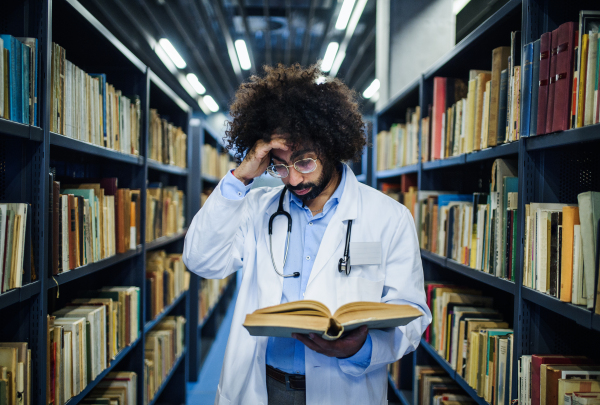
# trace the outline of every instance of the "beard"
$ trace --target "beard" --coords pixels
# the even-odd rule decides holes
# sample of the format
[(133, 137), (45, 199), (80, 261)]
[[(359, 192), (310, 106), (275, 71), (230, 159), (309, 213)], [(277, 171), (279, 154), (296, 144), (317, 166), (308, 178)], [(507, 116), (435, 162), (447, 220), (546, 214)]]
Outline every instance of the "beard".
[[(328, 186), (332, 179), (336, 169), (334, 163), (328, 162), (323, 164), (323, 170), (316, 183), (302, 183), (295, 186), (288, 185), (287, 188), (289, 190), (298, 198), (304, 203), (313, 199), (320, 195), (327, 186)], [(302, 195), (297, 195), (293, 190), (303, 190), (311, 187), (311, 191), (306, 194)]]

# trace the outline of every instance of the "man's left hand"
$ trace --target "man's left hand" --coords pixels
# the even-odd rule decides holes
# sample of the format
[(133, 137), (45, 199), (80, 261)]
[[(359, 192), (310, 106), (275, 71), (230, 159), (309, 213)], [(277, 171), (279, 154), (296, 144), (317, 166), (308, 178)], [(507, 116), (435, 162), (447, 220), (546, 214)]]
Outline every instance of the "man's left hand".
[(330, 357), (345, 358), (350, 357), (357, 353), (361, 348), (366, 340), (368, 333), (368, 327), (364, 325), (359, 328), (351, 332), (345, 337), (332, 341), (328, 341), (313, 333), (307, 334), (292, 334), (292, 337), (298, 340), (310, 349), (316, 352)]

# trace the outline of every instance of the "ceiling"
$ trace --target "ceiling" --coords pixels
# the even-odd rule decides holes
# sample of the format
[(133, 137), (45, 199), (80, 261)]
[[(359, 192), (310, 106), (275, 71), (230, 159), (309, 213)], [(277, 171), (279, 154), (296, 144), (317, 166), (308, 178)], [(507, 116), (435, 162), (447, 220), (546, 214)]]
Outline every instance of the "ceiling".
[[(346, 35), (346, 31), (334, 29), (343, 1), (335, 0), (79, 0), (83, 5), (165, 81), (188, 95), (173, 76), (195, 72), (206, 90), (219, 104), (221, 111), (226, 111), (237, 87), (252, 74), (260, 73), (263, 65), (279, 63), (308, 65), (322, 59), (328, 44), (333, 41), (340, 43), (341, 47), (347, 46), (346, 56), (335, 74), (360, 93), (375, 79), (375, 0), (368, 0), (352, 35)], [(187, 63), (187, 68), (174, 74), (168, 70), (153, 51), (159, 38), (168, 38)], [(252, 65), (250, 70), (240, 70), (233, 41), (244, 39), (247, 45)], [(367, 100), (363, 104), (363, 111), (368, 114), (373, 111), (374, 103)], [(357, 0), (354, 7), (362, 2)]]

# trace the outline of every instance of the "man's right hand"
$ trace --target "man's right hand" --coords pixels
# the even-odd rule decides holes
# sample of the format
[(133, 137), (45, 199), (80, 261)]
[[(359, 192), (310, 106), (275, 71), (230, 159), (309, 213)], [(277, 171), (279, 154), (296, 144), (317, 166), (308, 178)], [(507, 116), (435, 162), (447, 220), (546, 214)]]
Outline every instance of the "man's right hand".
[(288, 150), (284, 139), (280, 137), (274, 138), (269, 142), (258, 140), (242, 162), (239, 167), (234, 170), (233, 175), (242, 182), (247, 185), (255, 178), (263, 174), (266, 170), (270, 163), (270, 150), (275, 149)]

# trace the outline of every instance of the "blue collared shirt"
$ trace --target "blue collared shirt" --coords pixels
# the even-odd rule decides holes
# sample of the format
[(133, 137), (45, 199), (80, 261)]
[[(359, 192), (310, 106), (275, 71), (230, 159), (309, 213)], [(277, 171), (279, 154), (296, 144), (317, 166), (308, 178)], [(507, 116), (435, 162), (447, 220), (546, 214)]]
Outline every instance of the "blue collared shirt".
[[(301, 276), (296, 278), (292, 277), (284, 278), (281, 303), (291, 302), (303, 299), (312, 268), (327, 226), (334, 214), (344, 190), (347, 168), (343, 164), (342, 178), (340, 184), (324, 206), (322, 211), (313, 215), (308, 207), (305, 207), (302, 201), (290, 192), (290, 214), (292, 218), (292, 231), (290, 237), (290, 248), (284, 270), (284, 274), (291, 274), (299, 270)], [(290, 374), (305, 374), (305, 347), (303, 343), (291, 338), (269, 337), (266, 356), (266, 364)], [(229, 172), (221, 183), (221, 193), (225, 198), (234, 200), (243, 198), (250, 190), (251, 184), (246, 186)], [(372, 341), (369, 334), (362, 348), (353, 356), (338, 361), (347, 361), (364, 369), (368, 367), (371, 361)]]

